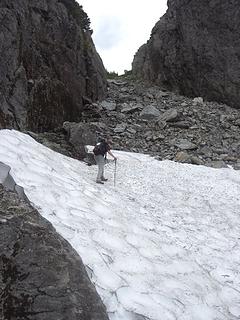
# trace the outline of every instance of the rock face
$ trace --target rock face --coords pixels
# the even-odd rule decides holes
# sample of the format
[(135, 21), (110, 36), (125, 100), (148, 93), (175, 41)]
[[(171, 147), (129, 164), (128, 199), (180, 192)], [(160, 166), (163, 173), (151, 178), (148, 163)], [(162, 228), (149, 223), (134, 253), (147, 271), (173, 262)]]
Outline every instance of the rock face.
[(38, 212), (30, 206), (27, 202), (20, 200), (14, 192), (4, 190), (0, 185), (0, 284), (0, 319), (57, 320), (108, 320), (105, 308), (88, 277), (80, 257), (62, 237), (58, 235), (50, 223), (40, 216)]
[(106, 90), (106, 80), (105, 69), (92, 41), (88, 17), (75, 0), (1, 0), (0, 7), (0, 128), (11, 127), (22, 130), (29, 129), (38, 132), (47, 131), (62, 125), (63, 121), (72, 121), (81, 120), (85, 104), (104, 97)]
[(239, 54), (240, 38), (240, 2), (237, 0), (230, 1), (208, 0), (198, 1), (200, 0), (168, 0), (168, 8), (167, 12), (153, 28), (150, 40), (144, 45), (139, 50), (136, 54), (132, 65), (133, 69), (133, 73), (137, 76), (161, 85), (170, 90), (175, 90), (181, 94), (193, 97), (201, 96), (206, 99), (225, 103), (240, 109), (240, 58)]

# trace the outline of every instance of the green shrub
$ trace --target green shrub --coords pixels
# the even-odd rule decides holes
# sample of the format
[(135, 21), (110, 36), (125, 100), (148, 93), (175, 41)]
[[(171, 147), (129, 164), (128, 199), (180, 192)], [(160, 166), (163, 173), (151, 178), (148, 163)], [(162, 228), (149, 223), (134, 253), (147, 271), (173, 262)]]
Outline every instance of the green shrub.
[(74, 0), (59, 0), (67, 9), (70, 15), (74, 18), (77, 23), (84, 31), (88, 31), (92, 32), (92, 30), (90, 27), (91, 22), (88, 16), (85, 12), (82, 7), (82, 5), (80, 5)]
[(114, 79), (119, 77), (118, 73), (114, 72), (116, 71), (110, 71), (112, 72), (107, 71), (107, 78), (110, 79)]

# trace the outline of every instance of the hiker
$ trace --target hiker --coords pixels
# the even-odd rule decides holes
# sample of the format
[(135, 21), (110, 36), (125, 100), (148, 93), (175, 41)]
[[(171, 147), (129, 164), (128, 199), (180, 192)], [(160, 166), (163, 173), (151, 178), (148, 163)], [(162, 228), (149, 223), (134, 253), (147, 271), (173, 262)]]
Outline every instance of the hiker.
[(103, 182), (108, 180), (108, 179), (104, 177), (104, 167), (106, 158), (106, 154), (109, 153), (114, 159), (116, 162), (117, 158), (112, 154), (111, 150), (110, 145), (112, 142), (110, 139), (104, 140), (106, 139), (101, 139), (100, 142), (97, 143), (93, 150), (94, 155), (96, 162), (98, 166), (98, 172), (97, 176), (96, 183), (103, 184), (105, 183)]

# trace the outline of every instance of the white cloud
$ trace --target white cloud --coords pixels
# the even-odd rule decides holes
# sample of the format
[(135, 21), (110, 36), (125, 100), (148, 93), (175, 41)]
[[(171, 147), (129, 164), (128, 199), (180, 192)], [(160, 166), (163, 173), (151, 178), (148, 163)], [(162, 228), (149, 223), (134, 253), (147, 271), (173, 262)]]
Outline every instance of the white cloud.
[(103, 50), (110, 50), (114, 47), (119, 44), (120, 41), (123, 40), (123, 28), (122, 21), (118, 17), (110, 16), (102, 16), (102, 18), (99, 22), (98, 28), (97, 28), (95, 33), (94, 34), (94, 39), (95, 45)]
[(91, 21), (91, 26), (93, 30), (93, 40), (107, 70), (122, 73), (126, 70), (130, 70), (134, 55), (141, 45), (142, 45), (149, 39), (151, 31), (155, 24), (166, 11), (167, 7), (167, 0), (150, 0), (146, 1), (132, 0), (123, 0), (119, 1), (109, 0), (105, 0), (101, 1), (97, 0), (77, 0), (82, 5), (84, 10), (88, 15)]

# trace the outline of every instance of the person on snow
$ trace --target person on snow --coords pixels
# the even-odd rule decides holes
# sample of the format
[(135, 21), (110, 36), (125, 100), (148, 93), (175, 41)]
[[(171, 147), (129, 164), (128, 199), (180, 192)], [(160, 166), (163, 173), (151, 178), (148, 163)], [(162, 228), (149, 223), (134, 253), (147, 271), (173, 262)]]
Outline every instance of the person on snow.
[(101, 139), (100, 142), (97, 143), (93, 150), (95, 160), (98, 166), (98, 171), (96, 181), (96, 183), (103, 184), (105, 183), (103, 182), (109, 180), (105, 178), (104, 175), (104, 167), (107, 153), (108, 153), (113, 157), (116, 162), (117, 158), (112, 154), (110, 144), (112, 144), (112, 142), (110, 139), (104, 140), (106, 139)]

